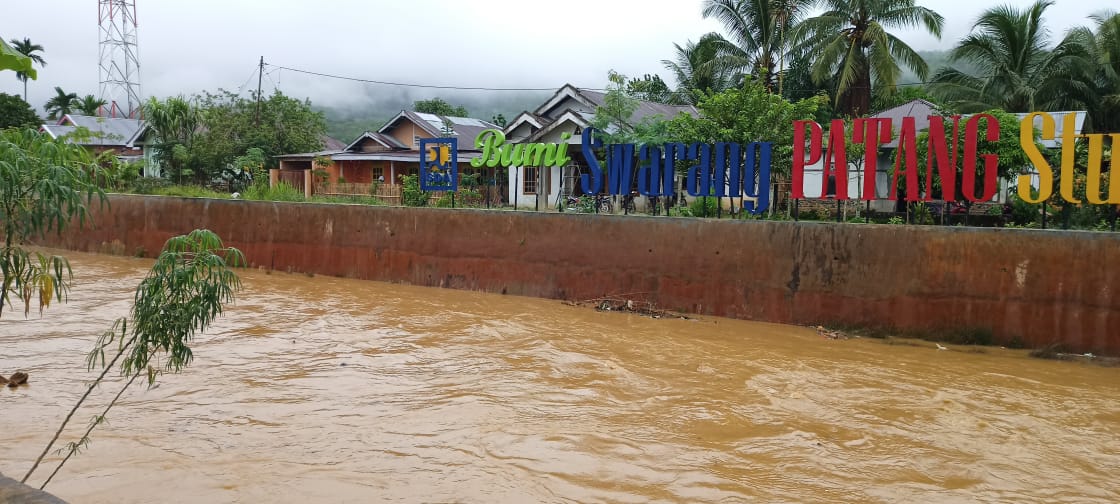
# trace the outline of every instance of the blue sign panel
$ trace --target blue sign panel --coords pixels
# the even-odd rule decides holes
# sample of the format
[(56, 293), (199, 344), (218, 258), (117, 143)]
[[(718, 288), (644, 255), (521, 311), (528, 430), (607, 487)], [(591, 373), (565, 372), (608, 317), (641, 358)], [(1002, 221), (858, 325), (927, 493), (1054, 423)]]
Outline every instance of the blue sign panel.
[(420, 164), (419, 183), (422, 191), (456, 191), (458, 184), (457, 138), (430, 138), (428, 139), (420, 139)]

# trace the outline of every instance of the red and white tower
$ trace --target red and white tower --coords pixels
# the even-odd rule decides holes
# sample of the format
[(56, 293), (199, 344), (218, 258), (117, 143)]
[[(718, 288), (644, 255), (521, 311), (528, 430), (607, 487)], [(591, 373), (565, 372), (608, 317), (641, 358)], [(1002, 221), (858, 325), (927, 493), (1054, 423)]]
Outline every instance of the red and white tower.
[(101, 115), (112, 117), (139, 117), (141, 105), (139, 59), (135, 0), (99, 0), (99, 98), (106, 102), (106, 106), (102, 107)]

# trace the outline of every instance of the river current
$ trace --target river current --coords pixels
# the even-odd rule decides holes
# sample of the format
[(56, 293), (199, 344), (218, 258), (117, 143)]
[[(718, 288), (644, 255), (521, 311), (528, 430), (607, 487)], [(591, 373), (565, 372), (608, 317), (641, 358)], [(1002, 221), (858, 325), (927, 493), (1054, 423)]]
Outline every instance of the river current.
[[(1033, 359), (1021, 351), (936, 346), (922, 342), (822, 338), (814, 329), (713, 318), (662, 319), (569, 306), (555, 301), (255, 270), (242, 272), (244, 291), (218, 322), (192, 344), (196, 361), (181, 374), (163, 376), (155, 389), (137, 384), (121, 398), (86, 450), (68, 463), (46, 490), (74, 503), (599, 502), (1120, 502), (1120, 369)], [(83, 361), (98, 335), (128, 311), (134, 289), (151, 260), (69, 253), (76, 276), (70, 301), (29, 316), (6, 310), (0, 322), (0, 373), (30, 372), (29, 386), (0, 390), (0, 473), (20, 479), (92, 377)], [(122, 384), (117, 377), (94, 392), (61, 441), (72, 441)], [(38, 486), (59, 459), (53, 455), (29, 482)]]

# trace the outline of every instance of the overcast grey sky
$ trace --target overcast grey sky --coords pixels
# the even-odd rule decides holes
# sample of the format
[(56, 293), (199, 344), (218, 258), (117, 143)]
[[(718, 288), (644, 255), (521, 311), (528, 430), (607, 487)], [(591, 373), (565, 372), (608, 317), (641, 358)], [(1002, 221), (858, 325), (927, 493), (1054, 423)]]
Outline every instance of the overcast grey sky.
[[(602, 88), (609, 68), (630, 75), (658, 72), (673, 84), (659, 61), (673, 57), (673, 46), (721, 27), (700, 15), (702, 0), (651, 1), (647, 0), (491, 0), (481, 1), (427, 0), (386, 1), (374, 0), (257, 1), (241, 0), (137, 0), (142, 88), (144, 96), (165, 96), (217, 89), (246, 90), (256, 85), (255, 70), (259, 57), (278, 65), (370, 79), (445, 85), (556, 88), (565, 83)], [(7, 39), (27, 37), (44, 46), (48, 65), (30, 85), (30, 102), (40, 110), (56, 85), (81, 95), (98, 92), (97, 0), (0, 0), (0, 35)], [(400, 89), (346, 83), (274, 70), (265, 77), (264, 86), (330, 106), (357, 104), (372, 98), (406, 97)], [(919, 0), (919, 4), (936, 9), (947, 19), (942, 42), (917, 31), (899, 33), (915, 49), (946, 49), (968, 32), (979, 12), (996, 4), (1030, 5), (1027, 0)], [(1088, 24), (1087, 14), (1117, 5), (1115, 0), (1058, 0), (1046, 19), (1055, 39), (1073, 25)], [(0, 74), (0, 92), (22, 94), (22, 86), (10, 73)], [(451, 94), (445, 91), (414, 90), (408, 97)]]

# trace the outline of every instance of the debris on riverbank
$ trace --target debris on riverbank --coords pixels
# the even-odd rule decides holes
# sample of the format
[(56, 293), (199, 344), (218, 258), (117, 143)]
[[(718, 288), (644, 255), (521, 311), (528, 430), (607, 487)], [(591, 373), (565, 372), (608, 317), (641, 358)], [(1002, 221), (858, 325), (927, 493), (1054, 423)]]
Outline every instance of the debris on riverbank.
[(682, 313), (659, 309), (653, 302), (633, 299), (639, 293), (614, 296), (606, 296), (580, 301), (563, 301), (563, 304), (570, 306), (585, 307), (590, 306), (599, 311), (628, 312), (657, 319), (666, 318), (674, 318), (686, 320), (690, 320), (690, 317)]

